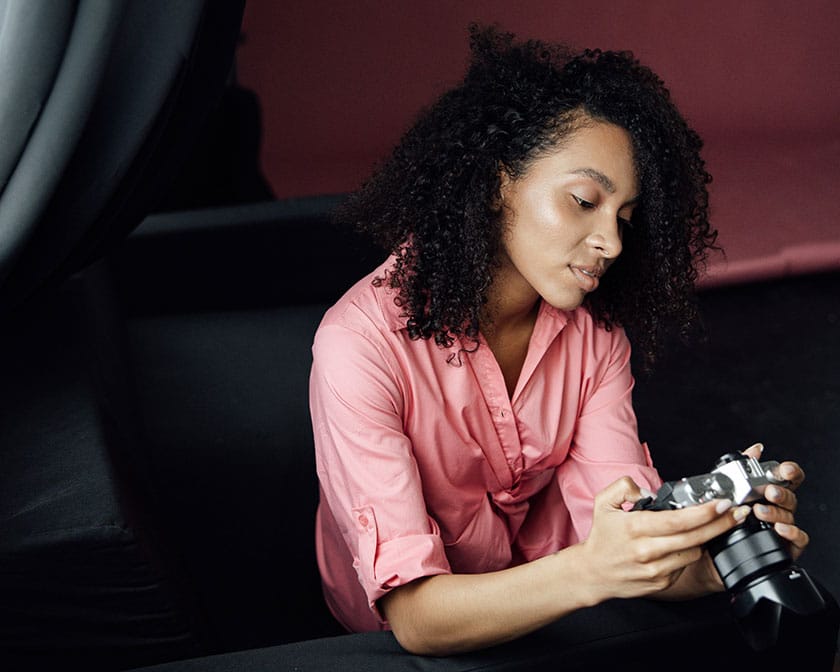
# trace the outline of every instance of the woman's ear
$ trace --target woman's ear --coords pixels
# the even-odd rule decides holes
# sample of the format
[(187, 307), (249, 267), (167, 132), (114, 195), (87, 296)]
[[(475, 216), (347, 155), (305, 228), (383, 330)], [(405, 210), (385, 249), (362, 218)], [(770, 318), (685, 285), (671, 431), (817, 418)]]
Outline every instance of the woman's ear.
[(504, 205), (507, 194), (513, 181), (513, 179), (505, 166), (501, 165), (499, 167), (499, 187), (498, 194), (493, 203), (493, 210), (497, 212), (501, 210)]
[(506, 166), (502, 164), (499, 164), (500, 192), (504, 197), (505, 192), (513, 181), (513, 177), (511, 176), (510, 172)]

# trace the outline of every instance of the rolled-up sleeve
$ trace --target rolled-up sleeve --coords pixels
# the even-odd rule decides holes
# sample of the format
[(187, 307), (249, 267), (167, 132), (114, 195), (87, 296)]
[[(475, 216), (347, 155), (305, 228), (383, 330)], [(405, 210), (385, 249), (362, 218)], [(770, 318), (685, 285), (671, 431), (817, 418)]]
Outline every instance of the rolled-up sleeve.
[(609, 332), (601, 332), (598, 347), (608, 348), (607, 356), (592, 355), (592, 359), (604, 363), (590, 369), (568, 457), (557, 469), (557, 479), (570, 515), (573, 527), (579, 540), (587, 538), (591, 527), (595, 495), (620, 477), (629, 476), (640, 486), (655, 491), (661, 484), (661, 479), (653, 464), (647, 445), (639, 441), (637, 422), (632, 405), (633, 380), (630, 363), (630, 344), (623, 330), (615, 329)]
[[(365, 334), (342, 325), (326, 324), (319, 329), (313, 347), (313, 364), (310, 381), (310, 403), (314, 432), (317, 470), (322, 492), (321, 506), (329, 508), (329, 515), (320, 517), (336, 529), (324, 534), (317, 550), (324, 580), (347, 584), (348, 575), (337, 559), (349, 557), (370, 609), (381, 621), (375, 602), (388, 591), (420, 577), (451, 572), (438, 527), (427, 512), (418, 468), (402, 423), (404, 392), (400, 384), (398, 363), (392, 355)], [(328, 586), (334, 593), (346, 595), (354, 587), (346, 585)], [(330, 547), (343, 542), (345, 548)]]

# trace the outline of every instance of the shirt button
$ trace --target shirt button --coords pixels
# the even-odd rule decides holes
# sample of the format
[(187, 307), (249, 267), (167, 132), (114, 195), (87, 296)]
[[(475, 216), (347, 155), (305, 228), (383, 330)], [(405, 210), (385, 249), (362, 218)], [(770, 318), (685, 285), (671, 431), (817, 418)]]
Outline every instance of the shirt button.
[(369, 523), (369, 518), (365, 515), (363, 514), (358, 517), (358, 521), (362, 527), (367, 527)]

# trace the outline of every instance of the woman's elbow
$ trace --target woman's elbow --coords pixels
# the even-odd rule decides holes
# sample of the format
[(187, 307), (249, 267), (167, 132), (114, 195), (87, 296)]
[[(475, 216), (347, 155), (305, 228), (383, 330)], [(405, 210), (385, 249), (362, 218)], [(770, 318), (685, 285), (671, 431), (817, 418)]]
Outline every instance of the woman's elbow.
[(440, 645), (440, 643), (430, 639), (417, 632), (415, 628), (408, 628), (394, 627), (392, 624), (392, 632), (399, 645), (408, 653), (421, 656), (440, 657), (453, 654), (453, 652)]
[(438, 657), (452, 655), (459, 652), (457, 646), (452, 646), (447, 637), (438, 632), (433, 624), (423, 617), (416, 591), (422, 580), (395, 589), (380, 599), (378, 606), (399, 645), (407, 652), (416, 655)]

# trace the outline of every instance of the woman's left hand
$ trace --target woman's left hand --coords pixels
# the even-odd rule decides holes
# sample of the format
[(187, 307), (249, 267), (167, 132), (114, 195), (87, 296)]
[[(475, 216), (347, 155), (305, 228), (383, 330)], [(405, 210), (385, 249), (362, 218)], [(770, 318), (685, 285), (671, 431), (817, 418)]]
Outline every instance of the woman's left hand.
[[(808, 534), (796, 526), (794, 516), (797, 505), (797, 498), (794, 491), (800, 486), (805, 477), (804, 470), (796, 463), (789, 460), (780, 464), (776, 476), (789, 482), (788, 486), (772, 485), (767, 486), (765, 493), (766, 503), (755, 504), (752, 508), (754, 514), (758, 519), (773, 524), (776, 532), (783, 538), (790, 542), (790, 550), (795, 560), (800, 556), (809, 542)], [(755, 444), (743, 452), (748, 456), (760, 459), (762, 448), (761, 444)]]

